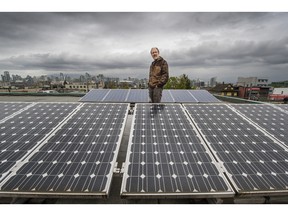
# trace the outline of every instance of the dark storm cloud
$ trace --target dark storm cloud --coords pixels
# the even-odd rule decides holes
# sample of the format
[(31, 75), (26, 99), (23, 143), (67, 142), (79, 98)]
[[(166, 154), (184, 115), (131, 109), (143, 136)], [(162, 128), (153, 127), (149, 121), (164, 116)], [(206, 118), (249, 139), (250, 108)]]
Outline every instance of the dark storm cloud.
[(125, 70), (137, 71), (142, 70), (143, 77), (152, 60), (149, 54), (151, 46), (159, 46), (162, 55), (168, 60), (172, 75), (178, 75), (186, 68), (202, 71), (203, 77), (220, 67), (227, 72), (236, 68), (241, 68), (246, 71), (248, 76), (255, 74), (269, 76), (267, 68), (276, 67), (280, 75), (287, 71), (288, 41), (288, 13), (236, 13), (226, 12), (200, 13), (182, 12), (166, 13), (148, 12), (144, 13), (126, 12), (109, 13), (101, 12), (93, 13), (75, 12), (61, 13), (12, 13), (0, 13), (0, 70), (21, 71), (29, 70), (38, 71), (66, 71), (72, 73), (78, 71), (89, 71), (97, 73), (103, 71), (116, 70), (120, 73)]
[(191, 48), (184, 50), (180, 53), (173, 53), (168, 57), (175, 60), (173, 64), (179, 66), (183, 65), (212, 66), (222, 65), (245, 64), (288, 64), (288, 37), (278, 40), (257, 42), (253, 41), (236, 41), (230, 44), (226, 43), (222, 44), (216, 41), (212, 41), (203, 43), (196, 47)]
[(14, 56), (6, 59), (0, 60), (0, 64), (4, 66), (5, 68), (19, 70), (24, 69), (29, 70), (44, 69), (54, 71), (62, 70), (69, 71), (79, 71), (96, 70), (113, 69), (120, 68), (118, 69), (133, 68), (143, 66), (143, 62), (139, 57), (135, 56), (127, 56), (126, 61), (123, 61), (123, 59), (114, 58), (94, 59), (86, 56), (76, 55), (72, 55), (68, 53), (54, 54), (44, 53), (46, 54), (37, 54)]

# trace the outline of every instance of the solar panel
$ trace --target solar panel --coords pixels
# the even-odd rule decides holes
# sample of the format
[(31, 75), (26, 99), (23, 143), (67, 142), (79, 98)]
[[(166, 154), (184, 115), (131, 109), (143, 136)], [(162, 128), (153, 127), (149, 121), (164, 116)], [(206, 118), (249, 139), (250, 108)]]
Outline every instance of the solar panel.
[(9, 119), (4, 122), (0, 123), (0, 180), (6, 176), (10, 171), (11, 168), (25, 156), (36, 146), (40, 143), (40, 141), (66, 117), (73, 109), (80, 104), (74, 103), (75, 104), (69, 103), (65, 104), (55, 103), (37, 103), (32, 107), (13, 117)]
[(83, 97), (78, 101), (85, 102), (95, 102), (102, 101), (108, 93), (111, 90), (109, 89), (95, 89), (91, 90)]
[(215, 102), (218, 103), (222, 101), (219, 100), (207, 91), (205, 90), (190, 90), (189, 92), (193, 95), (196, 100), (197, 101), (201, 103)]
[(148, 103), (149, 101), (149, 94), (147, 89), (130, 89), (128, 93), (127, 100), (126, 98), (125, 102), (135, 103), (139, 102), (141, 103), (145, 102), (143, 103)]
[(180, 102), (178, 103), (185, 102), (190, 102), (195, 103), (193, 102), (197, 103), (197, 101), (193, 95), (193, 94), (189, 93), (192, 91), (184, 90), (170, 90), (171, 93), (174, 100), (174, 102)]
[(175, 101), (173, 97), (172, 98), (171, 90), (164, 90), (162, 91), (162, 95), (161, 102), (164, 103), (174, 103)]
[(284, 112), (280, 111), (280, 110), (273, 106), (262, 104), (247, 104), (245, 105), (239, 104), (237, 105), (230, 105), (234, 108), (247, 117), (262, 128), (272, 136), (278, 139), (279, 140), (288, 147), (288, 115)]
[(229, 185), (217, 167), (209, 152), (204, 145), (190, 121), (180, 105), (164, 104), (153, 105), (151, 104), (137, 104), (131, 129), (128, 151), (126, 158), (124, 174), (121, 191), (122, 196), (170, 196), (205, 196), (208, 194), (211, 196), (232, 196), (233, 192)]
[(103, 99), (103, 101), (108, 102), (119, 102), (124, 103), (126, 101), (128, 94), (129, 90), (125, 89), (111, 89), (111, 91), (110, 89), (108, 93)]
[(235, 186), (239, 194), (244, 194), (248, 195), (255, 194), (280, 194), (287, 193), (288, 185), (287, 170), (288, 172), (288, 151), (276, 141), (272, 139), (259, 128), (246, 119), (236, 113), (226, 105), (191, 105), (185, 105), (185, 107), (193, 119), (203, 137), (214, 153), (219, 162), (221, 162), (230, 180)]
[(0, 102), (0, 111), (1, 109), (0, 116), (0, 121), (4, 120), (7, 117), (15, 113), (28, 106), (32, 104), (33, 103), (27, 103), (11, 102)]
[[(149, 102), (149, 96), (148, 89), (95, 89), (87, 93), (84, 97), (79, 100), (82, 102), (111, 102), (116, 103), (114, 102), (126, 103), (124, 102), (133, 103), (145, 103)], [(206, 90), (182, 90), (178, 89), (168, 90), (164, 89), (162, 93), (162, 97), (161, 102), (164, 103), (186, 103), (209, 102), (221, 102)]]
[(1, 193), (23, 193), (49, 196), (62, 195), (83, 196), (87, 195), (91, 196), (100, 197), (107, 196), (111, 182), (114, 166), (122, 136), (128, 111), (128, 104), (83, 104), (68, 120), (55, 131), (53, 135), (40, 146), (35, 153), (30, 155), (21, 166), (10, 175), (1, 186)]

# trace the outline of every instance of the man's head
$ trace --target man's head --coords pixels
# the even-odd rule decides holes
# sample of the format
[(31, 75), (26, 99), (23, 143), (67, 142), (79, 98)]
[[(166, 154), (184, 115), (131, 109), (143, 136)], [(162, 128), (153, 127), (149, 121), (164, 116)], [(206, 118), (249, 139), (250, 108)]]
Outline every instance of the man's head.
[(158, 59), (159, 55), (159, 49), (156, 47), (151, 48), (151, 52), (150, 50), (151, 55), (154, 60)]

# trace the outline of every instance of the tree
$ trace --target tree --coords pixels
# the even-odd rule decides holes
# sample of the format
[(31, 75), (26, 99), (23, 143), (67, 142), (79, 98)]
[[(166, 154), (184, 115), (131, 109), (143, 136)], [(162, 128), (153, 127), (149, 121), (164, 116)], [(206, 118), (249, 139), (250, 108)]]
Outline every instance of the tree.
[(180, 76), (179, 79), (179, 89), (191, 89), (190, 82), (190, 81), (187, 75), (184, 74)]
[(168, 81), (164, 87), (164, 89), (176, 89), (178, 84), (178, 78), (176, 77), (170, 77), (168, 80)]
[(170, 77), (168, 81), (164, 87), (166, 89), (191, 89), (191, 84), (189, 83), (191, 83), (187, 75), (184, 74), (178, 77)]

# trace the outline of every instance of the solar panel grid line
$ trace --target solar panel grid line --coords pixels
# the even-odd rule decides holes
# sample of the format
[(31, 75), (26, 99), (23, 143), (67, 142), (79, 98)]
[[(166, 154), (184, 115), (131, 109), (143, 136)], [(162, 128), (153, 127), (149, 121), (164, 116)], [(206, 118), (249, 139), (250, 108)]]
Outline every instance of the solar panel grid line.
[[(279, 145), (281, 145), (283, 148), (288, 149), (288, 141), (285, 137), (285, 129), (287, 133), (288, 119), (288, 114), (287, 117), (284, 113), (283, 117), (286, 119), (282, 119), (284, 123), (282, 123), (283, 127), (281, 127), (283, 133), (284, 133), (282, 137), (275, 133), (275, 129), (271, 130), (270, 129), (270, 123), (268, 119), (267, 120), (262, 118), (263, 116), (258, 113), (259, 117), (260, 118), (253, 119), (243, 112), (233, 105), (226, 105), (231, 109), (232, 109), (241, 116), (249, 122), (252, 122), (256, 128), (257, 128), (267, 135)], [(264, 106), (268, 108), (274, 108), (278, 110), (282, 113), (282, 111), (278, 109), (274, 106), (266, 105), (255, 105), (259, 108), (257, 108), (257, 112), (260, 112), (260, 108)], [(251, 107), (250, 111), (254, 109), (251, 109), (256, 106), (253, 104), (248, 104), (245, 106), (249, 106)], [(268, 122), (268, 126), (267, 124), (263, 125), (261, 121), (265, 120)], [(269, 113), (264, 115), (267, 116), (271, 115), (270, 111)], [(275, 125), (273, 126), (276, 126), (274, 122), (271, 123)], [(274, 120), (278, 122), (276, 118)], [(286, 129), (284, 128), (286, 125)], [(250, 115), (252, 115), (251, 112)]]
[[(15, 165), (9, 170), (2, 175), (0, 179), (0, 190), (1, 188), (1, 187), (9, 178), (12, 174), (22, 167), (23, 163), (33, 156), (33, 155), (37, 149), (41, 148), (41, 147), (50, 136), (52, 136), (55, 131), (64, 121), (68, 118), (71, 113), (67, 113), (69, 114), (53, 128), (51, 129), (53, 130), (48, 131), (42, 139), (36, 141), (38, 142), (32, 148), (27, 151), (27, 153), (17, 160)], [(23, 111), (27, 110), (32, 107), (37, 105), (38, 104), (42, 104), (41, 102), (37, 102), (39, 103), (33, 103), (33, 106), (29, 106), (27, 109), (23, 110)], [(80, 103), (78, 106), (82, 106)], [(78, 108), (76, 106), (76, 108), (74, 111)]]
[[(214, 197), (220, 196), (222, 197), (227, 196), (231, 197), (234, 193), (231, 187), (228, 182), (218, 169), (218, 167), (214, 164), (215, 162), (211, 156), (209, 152), (201, 143), (201, 139), (196, 138), (197, 133), (195, 130), (193, 134), (194, 139), (192, 139), (186, 134), (187, 138), (182, 138), (183, 143), (189, 142), (190, 144), (184, 145), (187, 147), (182, 147), (177, 137), (179, 137), (181, 133), (181, 129), (178, 135), (175, 134), (175, 138), (169, 133), (173, 132), (172, 128), (175, 126), (168, 126), (166, 129), (169, 134), (161, 133), (159, 135), (160, 137), (155, 138), (156, 143), (149, 144), (150, 141), (143, 146), (146, 146), (146, 153), (140, 151), (140, 154), (147, 154), (146, 157), (151, 153), (148, 153), (152, 150), (151, 154), (153, 155), (153, 150), (156, 156), (152, 157), (152, 161), (146, 161), (146, 163), (139, 161), (140, 164), (134, 162), (138, 161), (137, 157), (138, 151), (131, 155), (133, 145), (135, 146), (133, 151), (135, 151), (138, 141), (132, 139), (136, 136), (140, 136), (135, 134), (132, 136), (134, 129), (136, 130), (137, 124), (140, 124), (135, 122), (138, 111), (140, 116), (142, 112), (139, 107), (140, 105), (136, 103), (136, 106), (132, 122), (135, 127), (132, 126), (129, 139), (128, 148), (125, 164), (124, 173), (121, 189), (121, 196), (149, 196), (153, 197), (170, 196), (185, 197), (189, 196), (202, 197), (207, 197), (205, 196)], [(138, 192), (134, 192), (130, 187), (135, 187), (130, 182), (133, 178), (133, 172), (137, 171), (137, 175), (141, 175), (142, 180), (139, 177), (138, 181), (137, 185), (146, 184), (150, 181), (150, 185), (157, 184), (163, 185), (163, 188), (158, 191), (149, 191), (149, 188), (144, 189), (138, 188)], [(181, 114), (177, 120), (171, 120), (171, 125), (176, 125), (179, 118), (185, 116), (187, 122), (187, 114), (183, 111), (183, 107), (179, 105), (173, 105), (169, 104), (164, 106), (170, 107), (177, 107), (177, 111), (182, 110)], [(166, 146), (170, 143), (162, 144), (163, 136), (168, 137), (171, 143), (171, 148)], [(144, 166), (147, 166), (146, 177), (141, 171)], [(188, 172), (181, 169), (189, 169), (191, 173), (186, 178), (184, 173)], [(192, 123), (188, 121), (185, 125), (189, 124), (189, 132), (193, 127)], [(131, 173), (131, 169), (135, 167), (140, 166), (134, 171), (132, 170), (132, 176), (129, 176), (128, 172)], [(151, 174), (157, 174), (154, 178), (154, 183), (152, 184)], [(219, 184), (223, 184), (222, 187), (228, 187), (223, 191), (221, 190)], [(205, 178), (211, 179), (209, 178), (213, 177), (216, 182), (210, 181)], [(180, 158), (177, 154), (176, 151), (180, 151), (179, 155), (183, 154)], [(195, 150), (200, 147), (201, 145), (201, 150), (199, 149), (200, 152), (196, 152)], [(160, 126), (156, 121), (156, 130)], [(183, 125), (185, 133), (184, 131), (183, 135), (188, 132)], [(210, 189), (208, 188), (215, 188), (207, 191), (200, 191)], [(145, 126), (145, 130), (149, 130), (149, 126), (147, 129)], [(162, 153), (167, 151), (167, 155)], [(212, 169), (209, 174), (208, 169)], [(195, 149), (194, 145), (199, 146)], [(189, 147), (189, 145), (193, 145), (194, 147)], [(132, 167), (129, 172), (129, 166)], [(193, 143), (195, 138), (196, 142), (197, 143)], [(189, 152), (194, 149), (193, 153)], [(172, 186), (175, 188), (168, 189)], [(167, 118), (167, 116), (163, 116), (163, 118)], [(182, 163), (186, 164), (182, 167)], [(154, 164), (158, 165), (155, 168)], [(175, 180), (176, 185), (173, 185)], [(129, 179), (128, 183), (128, 177), (132, 177)], [(175, 192), (168, 192), (172, 190)], [(144, 181), (143, 183), (139, 182), (140, 181)], [(163, 106), (162, 104), (157, 105)], [(210, 173), (212, 176), (209, 177)], [(169, 177), (171, 174), (172, 178)], [(170, 115), (168, 111), (168, 116)], [(193, 158), (191, 156), (194, 154)], [(134, 159), (132, 158), (136, 158), (136, 161)], [(149, 148), (152, 148), (150, 151)], [(179, 187), (179, 190), (176, 188)], [(173, 165), (175, 166), (173, 169)], [(147, 189), (148, 191), (144, 191)], [(199, 167), (196, 169), (194, 168)], [(192, 180), (191, 182), (190, 177)], [(205, 186), (203, 185), (208, 184)]]
[(199, 103), (199, 100), (190, 92), (192, 91), (188, 91), (188, 92), (194, 100), (198, 103)]
[[(0, 192), (3, 194), (15, 193), (17, 194), (55, 196), (68, 196), (87, 197), (91, 196), (99, 198), (108, 195), (110, 185), (116, 160), (128, 113), (128, 104), (93, 104), (83, 103), (78, 108), (61, 126), (55, 132), (55, 136), (51, 136), (38, 150), (18, 171), (17, 175), (11, 176), (10, 180), (1, 186), (7, 191)], [(116, 127), (117, 136), (114, 140), (113, 132), (106, 127)], [(97, 138), (101, 132), (107, 133), (107, 137), (102, 140)], [(5, 188), (18, 187), (21, 189), (16, 188), (13, 193)], [(68, 142), (68, 148), (62, 148), (62, 143)], [(49, 151), (52, 154), (49, 159), (40, 155), (49, 155)], [(113, 142), (117, 141), (116, 145), (111, 146), (109, 142)], [(34, 177), (35, 181), (31, 183), (29, 179)], [(108, 156), (104, 151), (111, 152)], [(91, 144), (91, 138), (96, 141)], [(77, 139), (77, 133), (81, 139)], [(111, 164), (106, 167), (105, 163)], [(89, 130), (95, 128), (97, 131)], [(74, 132), (73, 128), (78, 130)], [(96, 110), (96, 113), (91, 112)], [(48, 180), (51, 179), (51, 184)], [(67, 133), (71, 131), (70, 135)], [(93, 174), (89, 174), (93, 171)]]
[(127, 102), (129, 96), (131, 92), (131, 89), (129, 87), (125, 100), (122, 102)]
[[(35, 105), (35, 103), (31, 103), (27, 102), (28, 103), (22, 102), (15, 102), (21, 104), (26, 104), (28, 105), (24, 107), (19, 110), (9, 114), (7, 112), (8, 116), (4, 117), (6, 118), (0, 119), (0, 124), (3, 123), (9, 119), (10, 119), (26, 110)], [(8, 103), (14, 104), (14, 102), (10, 102)]]
[[(214, 105), (190, 105), (186, 107), (190, 115), (197, 122), (197, 126), (202, 134), (208, 145), (210, 145), (215, 155), (222, 164), (225, 171), (230, 181), (239, 194), (251, 195), (256, 194), (268, 195), (283, 194), (287, 194), (288, 185), (287, 176), (288, 151), (257, 128), (250, 122), (237, 113), (227, 105), (216, 106)], [(218, 127), (223, 124), (226, 127)], [(217, 134), (217, 128), (221, 130)], [(211, 107), (215, 109), (212, 113)], [(247, 121), (247, 125), (242, 123)], [(247, 139), (250, 135), (251, 139)], [(228, 132), (231, 132), (229, 137)], [(214, 117), (217, 112), (216, 118)], [(218, 135), (221, 139), (217, 138)]]
[(166, 90), (168, 91), (170, 96), (171, 96), (173, 102), (175, 103), (175, 99), (172, 94), (171, 90)]
[(105, 101), (105, 98), (110, 94), (111, 90), (110, 88), (108, 91), (102, 99), (101, 101)]

